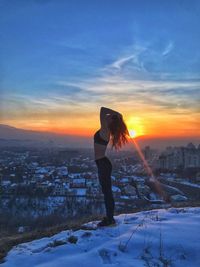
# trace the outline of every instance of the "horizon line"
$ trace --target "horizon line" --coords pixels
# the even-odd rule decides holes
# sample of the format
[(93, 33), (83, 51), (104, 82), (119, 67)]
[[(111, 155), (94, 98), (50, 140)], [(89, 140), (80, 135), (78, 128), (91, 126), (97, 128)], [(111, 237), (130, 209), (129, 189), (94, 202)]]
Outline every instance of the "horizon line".
[[(94, 131), (92, 130), (85, 131), (85, 134), (77, 134), (77, 132), (62, 132), (50, 130), (50, 131), (45, 129), (45, 130), (32, 129), (28, 128), (20, 128), (12, 125), (0, 123), (0, 126), (4, 126), (12, 128), (19, 130), (29, 131), (34, 132), (40, 133), (53, 134), (63, 136), (69, 136), (82, 137), (89, 138), (94, 135), (95, 129)], [(199, 139), (200, 141), (200, 136), (196, 135), (170, 135), (168, 136), (164, 135), (160, 135), (146, 134), (144, 135), (140, 135), (133, 138), (134, 139), (138, 140), (143, 139), (186, 139), (190, 138)], [(131, 136), (130, 139), (132, 139)], [(86, 133), (87, 131), (87, 135)]]

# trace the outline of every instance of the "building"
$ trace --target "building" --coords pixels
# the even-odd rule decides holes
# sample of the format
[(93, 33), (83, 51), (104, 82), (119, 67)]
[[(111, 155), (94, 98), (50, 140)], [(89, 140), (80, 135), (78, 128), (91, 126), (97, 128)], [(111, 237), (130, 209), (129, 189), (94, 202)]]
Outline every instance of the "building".
[(70, 186), (72, 188), (85, 188), (86, 186), (86, 179), (84, 178), (76, 178), (72, 179)]
[(197, 148), (191, 143), (190, 143), (185, 147), (167, 147), (165, 151), (159, 156), (158, 163), (158, 168), (164, 170), (175, 170), (179, 169), (196, 168), (200, 168), (200, 144)]

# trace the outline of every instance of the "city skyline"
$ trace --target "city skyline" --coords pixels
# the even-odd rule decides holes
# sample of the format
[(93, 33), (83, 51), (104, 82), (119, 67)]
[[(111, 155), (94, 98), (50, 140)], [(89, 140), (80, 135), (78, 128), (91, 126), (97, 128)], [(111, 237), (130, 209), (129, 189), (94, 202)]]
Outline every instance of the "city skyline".
[(200, 2), (196, 1), (170, 1), (166, 2), (156, 1), (84, 1), (42, 1), (38, 0), (9, 2), (2, 0), (0, 4), (1, 13), (0, 20), (1, 29), (0, 100), (0, 123), (9, 125), (19, 128), (85, 136), (91, 136), (99, 126), (99, 111), (101, 106), (107, 106), (122, 113), (129, 129), (134, 131), (136, 136), (145, 136), (155, 138), (195, 138), (200, 137), (200, 111), (199, 106), (200, 94), (199, 85), (200, 55), (199, 48), (200, 40), (199, 21)]

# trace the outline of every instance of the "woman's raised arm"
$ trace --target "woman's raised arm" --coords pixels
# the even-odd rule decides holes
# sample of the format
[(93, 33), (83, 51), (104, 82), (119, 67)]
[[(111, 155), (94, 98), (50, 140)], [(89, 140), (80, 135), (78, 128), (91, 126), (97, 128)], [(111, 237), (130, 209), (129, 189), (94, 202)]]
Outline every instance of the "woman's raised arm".
[(103, 107), (101, 107), (100, 112), (100, 118), (101, 116), (104, 117), (107, 115), (112, 115), (123, 116), (118, 112), (109, 108)]
[(108, 124), (107, 121), (108, 123), (108, 118), (110, 118), (114, 115), (116, 115), (120, 117), (122, 117), (122, 115), (118, 112), (114, 110), (104, 107), (101, 107), (100, 112), (100, 119), (101, 127), (103, 128), (107, 128)]

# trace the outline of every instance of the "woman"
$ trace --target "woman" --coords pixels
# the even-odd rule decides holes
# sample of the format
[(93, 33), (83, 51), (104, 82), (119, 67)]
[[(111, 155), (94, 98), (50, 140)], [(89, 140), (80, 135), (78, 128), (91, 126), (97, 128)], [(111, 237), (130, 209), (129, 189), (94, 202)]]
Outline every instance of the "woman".
[(129, 135), (126, 125), (121, 114), (118, 112), (108, 108), (101, 107), (100, 112), (100, 120), (101, 128), (95, 133), (94, 138), (94, 146), (95, 160), (98, 170), (98, 176), (102, 191), (103, 192), (106, 211), (106, 217), (104, 217), (102, 221), (98, 223), (98, 226), (106, 226), (110, 225), (115, 224), (114, 215), (114, 209), (115, 205), (112, 192), (111, 175), (112, 169), (112, 165), (109, 159), (105, 155), (106, 149), (110, 139), (111, 139), (112, 148), (119, 149), (128, 142), (127, 136)]

